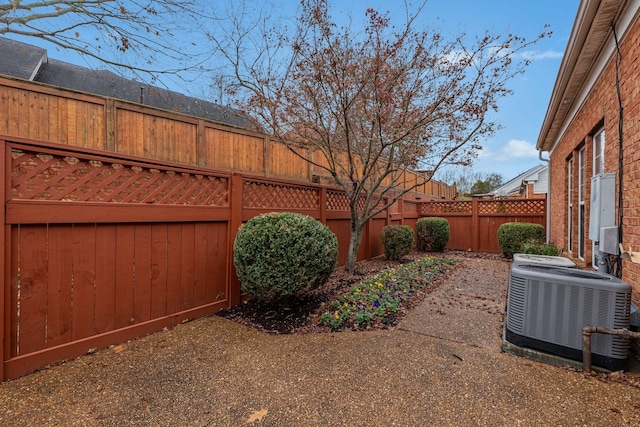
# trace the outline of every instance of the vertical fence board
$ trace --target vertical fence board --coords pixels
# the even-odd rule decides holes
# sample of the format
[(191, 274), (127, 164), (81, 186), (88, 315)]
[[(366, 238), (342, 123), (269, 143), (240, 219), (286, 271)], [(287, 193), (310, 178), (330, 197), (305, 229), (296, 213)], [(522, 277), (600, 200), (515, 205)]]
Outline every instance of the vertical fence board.
[(67, 99), (66, 106), (66, 120), (68, 124), (67, 128), (68, 134), (68, 138), (67, 143), (73, 145), (78, 146), (78, 136), (77, 117), (77, 113), (78, 101), (71, 99)]
[(182, 224), (168, 224), (167, 227), (167, 314), (171, 314), (179, 312), (182, 308), (181, 299), (181, 286), (182, 244)]
[(134, 283), (134, 323), (140, 323), (151, 319), (151, 226), (148, 224), (136, 224), (134, 234), (134, 266), (135, 270)]
[(9, 112), (9, 89), (5, 86), (0, 85), (0, 134), (9, 134), (8, 130)]
[(18, 119), (18, 130), (19, 134), (28, 136), (30, 127), (29, 124), (30, 123), (29, 116), (28, 108), (29, 102), (29, 91), (21, 90), (19, 94), (18, 103), (19, 108), (21, 113)]
[(48, 292), (47, 315), (47, 348), (72, 341), (72, 294), (73, 272), (73, 240), (72, 227), (65, 225), (52, 225), (48, 226)]
[(47, 295), (46, 285), (47, 281), (46, 250), (47, 229), (46, 225), (20, 226), (20, 242), (19, 267), (20, 271), (19, 288), (19, 317), (17, 318), (19, 353), (24, 354), (40, 350), (46, 347), (46, 317)]
[(168, 260), (167, 255), (167, 242), (168, 240), (166, 224), (152, 224), (151, 230), (151, 318), (155, 318), (167, 315), (167, 264)]
[(226, 286), (227, 280), (227, 270), (226, 266), (227, 260), (227, 232), (228, 222), (207, 223), (207, 255), (206, 278), (207, 282), (206, 293), (206, 302), (209, 303), (225, 299), (227, 298)]
[(73, 306), (72, 313), (73, 319), (72, 336), (74, 340), (92, 336), (95, 332), (95, 276), (96, 254), (95, 250), (96, 246), (96, 227), (92, 224), (76, 224), (73, 228)]
[(182, 231), (181, 254), (181, 275), (180, 279), (181, 285), (180, 299), (181, 303), (181, 309), (185, 310), (193, 307), (194, 295), (193, 296), (194, 286), (194, 267), (195, 229), (194, 224), (182, 224)]
[(96, 231), (96, 301), (95, 326), (97, 334), (115, 330), (115, 310), (116, 302), (115, 298), (116, 280), (116, 261), (117, 257), (116, 238), (117, 232), (115, 224), (98, 224)]
[(59, 141), (64, 140), (60, 138), (61, 123), (59, 117), (59, 103), (60, 99), (59, 97), (49, 96), (48, 99), (48, 106), (47, 110), (49, 127), (47, 140), (55, 141)]
[(4, 349), (5, 361), (17, 355), (18, 335), (17, 327), (18, 327), (18, 306), (19, 271), (18, 261), (19, 253), (20, 226), (12, 226), (10, 230), (10, 241), (11, 245), (10, 252), (10, 270), (9, 274), (10, 280), (10, 288), (7, 293), (8, 299), (5, 303), (6, 317), (2, 320), (5, 322), (4, 327), (5, 335), (8, 339), (8, 342)]
[(60, 124), (57, 136), (59, 138), (54, 141), (67, 144), (71, 143), (70, 142), (70, 137), (69, 133), (70, 125), (68, 117), (68, 106), (71, 102), (71, 100), (66, 98), (58, 97), (57, 99), (58, 103), (57, 108), (57, 117)]
[(156, 122), (156, 116), (145, 115), (142, 117), (143, 123), (143, 128), (142, 130), (143, 134), (141, 139), (144, 141), (144, 156), (148, 158), (157, 158), (157, 153), (161, 152), (158, 148), (163, 145), (160, 138), (158, 138)]
[(130, 224), (118, 224), (116, 228), (116, 240), (117, 256), (115, 265), (116, 273), (116, 285), (115, 289), (116, 297), (115, 324), (117, 329), (129, 326), (133, 323), (134, 315), (134, 284), (133, 280), (134, 270), (134, 226)]
[(370, 249), (370, 257), (375, 257), (384, 254), (384, 248), (381, 241), (380, 237), (382, 230), (386, 224), (386, 218), (375, 218), (370, 221), (370, 235), (368, 244)]
[(207, 246), (208, 228), (206, 223), (199, 222), (199, 223), (194, 224), (195, 231), (194, 248), (194, 275), (193, 306), (200, 306), (206, 304), (207, 284), (207, 265), (208, 259)]
[(336, 235), (338, 242), (338, 264), (343, 265), (345, 264), (348, 252), (349, 241), (350, 231), (350, 224), (349, 220), (340, 219), (336, 220), (328, 220), (327, 225), (332, 232)]

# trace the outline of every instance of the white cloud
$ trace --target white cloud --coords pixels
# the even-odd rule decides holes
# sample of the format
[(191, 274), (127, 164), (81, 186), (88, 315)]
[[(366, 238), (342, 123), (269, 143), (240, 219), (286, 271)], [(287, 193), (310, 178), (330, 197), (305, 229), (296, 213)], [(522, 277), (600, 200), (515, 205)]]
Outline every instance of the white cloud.
[(483, 146), (477, 150), (477, 158), (480, 159), (485, 158), (489, 158), (493, 156), (493, 154), (489, 148), (485, 146)]
[(538, 152), (535, 147), (535, 144), (528, 142), (528, 141), (512, 139), (507, 144), (502, 150), (501, 154), (497, 160), (503, 161), (507, 161), (511, 159), (515, 159), (538, 158)]
[(542, 51), (532, 50), (530, 51), (521, 52), (520, 56), (525, 59), (533, 61), (536, 60), (549, 59), (562, 58), (563, 52), (551, 50)]

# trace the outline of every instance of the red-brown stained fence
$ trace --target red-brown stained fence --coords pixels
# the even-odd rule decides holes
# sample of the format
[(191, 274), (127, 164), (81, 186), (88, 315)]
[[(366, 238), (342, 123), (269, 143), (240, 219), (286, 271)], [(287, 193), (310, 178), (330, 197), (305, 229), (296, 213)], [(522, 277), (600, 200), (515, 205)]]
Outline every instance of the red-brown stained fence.
[(450, 225), (451, 233), (449, 242), (446, 248), (482, 252), (497, 253), (501, 252), (497, 238), (497, 231), (500, 225), (509, 222), (523, 222), (540, 224), (546, 227), (546, 199), (489, 200), (471, 199), (473, 200), (424, 202), (420, 204), (420, 217), (442, 217), (447, 219)]
[(3, 379), (16, 377), (56, 360), (74, 357), (92, 348), (119, 342), (178, 323), (182, 320), (216, 312), (230, 304), (229, 275), (230, 204), (229, 175), (172, 165), (146, 164), (131, 158), (107, 156), (103, 153), (47, 144), (33, 145), (29, 140), (3, 143), (6, 194), (4, 238), (5, 264), (3, 268), (5, 280), (4, 325)]
[[(242, 222), (264, 212), (291, 211), (309, 215), (328, 225), (338, 238), (340, 264), (345, 262), (350, 232), (348, 199), (342, 191), (321, 186), (229, 173), (101, 151), (11, 137), (1, 137), (0, 163), (6, 172), (0, 175), (0, 187), (4, 188), (5, 206), (0, 237), (3, 241), (0, 270), (5, 284), (0, 303), (4, 347), (0, 363), (1, 380), (18, 377), (55, 361), (75, 357), (89, 350), (121, 342), (240, 303), (241, 291), (232, 262), (232, 243)], [(511, 220), (544, 224), (545, 200), (438, 202), (423, 203), (409, 199), (400, 201), (368, 222), (365, 228), (358, 259), (374, 257), (384, 252), (378, 235), (387, 224), (406, 224), (413, 227), (420, 216), (443, 216), (451, 222), (452, 236), (449, 248), (499, 252), (495, 235), (498, 225)]]
[[(4, 136), (0, 152), (5, 174), (1, 174), (5, 197), (2, 276), (5, 284), (0, 310), (4, 346), (0, 377), (4, 379), (14, 378), (61, 359), (76, 357), (90, 349), (108, 346), (237, 304), (241, 299), (240, 289), (231, 258), (232, 244), (240, 224), (261, 213), (276, 211), (292, 211), (309, 215), (328, 225), (338, 238), (340, 264), (345, 262), (350, 232), (350, 217), (346, 195), (341, 191), (321, 186), (227, 173), (87, 149)], [(370, 258), (384, 253), (379, 239), (380, 229), (403, 216), (384, 212), (371, 220), (365, 228), (359, 259)]]

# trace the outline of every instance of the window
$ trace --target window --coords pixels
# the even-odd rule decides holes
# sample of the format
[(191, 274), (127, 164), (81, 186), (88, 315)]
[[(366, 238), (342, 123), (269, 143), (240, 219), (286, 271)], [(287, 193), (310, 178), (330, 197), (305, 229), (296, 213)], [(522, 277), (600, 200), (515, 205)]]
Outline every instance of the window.
[(586, 180), (585, 149), (583, 146), (578, 153), (578, 258), (584, 260), (585, 252), (585, 208)]
[(572, 190), (573, 180), (573, 158), (570, 158), (567, 163), (567, 204), (568, 208), (567, 227), (567, 247), (569, 252), (573, 252), (573, 243), (572, 232), (573, 220), (572, 222), (573, 214), (573, 207), (572, 198), (573, 194)]
[[(605, 133), (604, 128), (601, 128), (593, 134), (593, 176), (604, 174), (604, 161), (605, 139)], [(593, 268), (597, 269), (598, 263), (598, 256), (599, 248), (596, 241), (592, 241), (592, 264)]]
[(593, 175), (604, 174), (604, 159), (605, 137), (605, 132), (603, 128), (594, 134), (593, 141)]

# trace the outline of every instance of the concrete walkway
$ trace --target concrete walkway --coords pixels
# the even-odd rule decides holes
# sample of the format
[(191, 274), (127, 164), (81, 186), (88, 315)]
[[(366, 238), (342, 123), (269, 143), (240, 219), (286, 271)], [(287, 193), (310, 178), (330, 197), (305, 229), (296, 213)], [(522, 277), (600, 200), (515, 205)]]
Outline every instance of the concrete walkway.
[(267, 335), (215, 316), (183, 324), (173, 329), (118, 346), (0, 385), (0, 426), (53, 425), (114, 426), (137, 425), (186, 426), (379, 426), (570, 425), (607, 426), (640, 425), (640, 389), (628, 385), (608, 382), (577, 372), (503, 354), (500, 349), (508, 264), (502, 261), (469, 259), (456, 268), (448, 283), (432, 294), (393, 330), (299, 335)]

